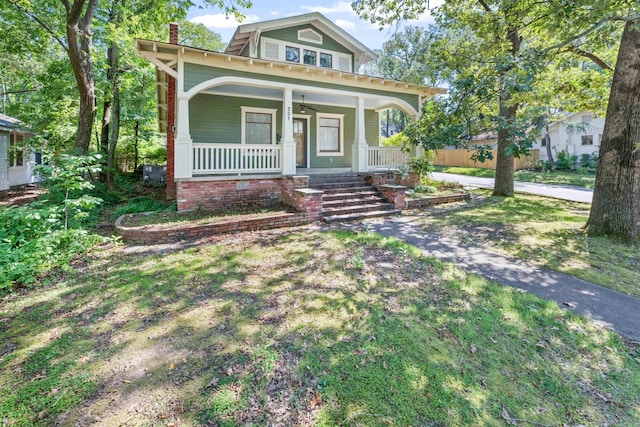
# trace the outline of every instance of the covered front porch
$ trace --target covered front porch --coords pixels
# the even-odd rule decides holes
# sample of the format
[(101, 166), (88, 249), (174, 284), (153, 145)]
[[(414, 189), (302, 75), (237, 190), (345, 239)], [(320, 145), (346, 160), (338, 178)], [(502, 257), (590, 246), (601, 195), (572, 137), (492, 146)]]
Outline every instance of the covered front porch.
[(380, 146), (379, 110), (392, 107), (402, 108), (409, 117), (417, 117), (418, 113), (415, 108), (401, 99), (339, 90), (242, 79), (231, 80), (227, 77), (213, 79), (189, 90), (179, 99), (175, 149), (176, 167), (176, 178), (183, 180), (198, 176), (217, 175), (231, 175), (280, 174), (285, 176), (331, 169), (361, 172), (398, 167), (406, 164), (411, 155), (396, 147)]

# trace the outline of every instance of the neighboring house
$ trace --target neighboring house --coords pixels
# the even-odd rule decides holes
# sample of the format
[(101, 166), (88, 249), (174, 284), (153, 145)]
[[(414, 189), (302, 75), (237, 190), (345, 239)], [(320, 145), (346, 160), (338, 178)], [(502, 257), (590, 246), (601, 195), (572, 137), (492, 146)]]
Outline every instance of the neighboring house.
[(397, 147), (380, 147), (379, 111), (389, 108), (401, 108), (409, 117), (416, 118), (425, 99), (447, 90), (358, 74), (360, 66), (376, 58), (376, 54), (320, 13), (301, 15), (239, 26), (224, 53), (215, 52), (178, 45), (177, 26), (171, 25), (169, 43), (136, 39), (137, 54), (156, 65), (160, 129), (167, 132), (167, 194), (177, 198), (180, 211), (199, 206), (210, 207), (254, 203), (267, 203), (281, 197), (292, 177), (320, 172), (362, 172), (403, 162)]
[(32, 183), (36, 181), (33, 171), (36, 161), (36, 154), (28, 151), (25, 143), (32, 135), (24, 130), (24, 125), (17, 119), (0, 113), (0, 191), (8, 190), (12, 186), (22, 185)]
[[(603, 133), (605, 119), (588, 112), (568, 113), (563, 119), (549, 124), (549, 132), (551, 151), (555, 160), (559, 152), (564, 151), (569, 155), (581, 156), (583, 154), (589, 154), (598, 153)], [(544, 137), (542, 133), (537, 139), (533, 148), (540, 148), (540, 160), (548, 160)]]

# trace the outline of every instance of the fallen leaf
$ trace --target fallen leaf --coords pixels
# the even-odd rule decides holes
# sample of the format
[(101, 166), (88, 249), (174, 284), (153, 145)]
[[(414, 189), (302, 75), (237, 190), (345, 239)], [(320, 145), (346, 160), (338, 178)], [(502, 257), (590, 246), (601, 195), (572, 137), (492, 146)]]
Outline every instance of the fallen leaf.
[(470, 348), (472, 353), (472, 354), (476, 354), (477, 350), (476, 346), (472, 344)]
[(125, 384), (129, 384), (132, 382), (129, 380), (123, 380), (123, 383)]
[(386, 371), (387, 367), (386, 361), (384, 361), (383, 359), (383, 367)]
[(503, 406), (502, 411), (502, 417), (508, 425), (516, 426), (518, 425), (517, 420), (510, 415), (507, 410), (506, 407)]
[(174, 370), (175, 366), (174, 363), (171, 363), (169, 370), (170, 368), (170, 370)]
[(571, 302), (563, 302), (563, 304), (573, 309), (574, 308), (576, 307), (576, 304)]

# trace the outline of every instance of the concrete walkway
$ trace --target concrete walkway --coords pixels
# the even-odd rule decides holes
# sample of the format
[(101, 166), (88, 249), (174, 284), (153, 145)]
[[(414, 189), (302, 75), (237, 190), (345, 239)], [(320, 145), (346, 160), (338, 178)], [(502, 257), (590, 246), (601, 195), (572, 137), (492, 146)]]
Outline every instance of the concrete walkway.
[[(524, 182), (520, 181), (514, 181), (514, 187), (515, 191), (525, 193), (584, 203), (591, 203), (592, 200), (593, 190), (575, 186)], [(486, 189), (494, 189), (494, 178), (478, 177), (438, 172), (432, 172), (433, 179), (457, 182), (465, 186), (471, 186)]]
[(571, 309), (590, 318), (596, 323), (613, 330), (635, 341), (640, 341), (640, 299), (620, 293), (568, 275), (531, 265), (519, 260), (507, 257), (476, 247), (471, 246), (437, 235), (426, 233), (414, 224), (415, 217), (390, 217), (383, 220), (373, 220), (366, 223), (368, 229), (389, 237), (395, 237), (419, 248), (426, 254), (455, 264), (463, 270), (486, 278), (498, 283), (522, 289), (547, 300), (555, 301), (562, 307)]

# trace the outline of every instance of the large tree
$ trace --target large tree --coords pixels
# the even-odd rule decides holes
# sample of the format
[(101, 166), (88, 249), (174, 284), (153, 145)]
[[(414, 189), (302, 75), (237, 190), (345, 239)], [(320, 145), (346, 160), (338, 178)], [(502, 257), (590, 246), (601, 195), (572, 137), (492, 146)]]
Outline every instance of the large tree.
[[(423, 120), (414, 127), (413, 135), (433, 149), (434, 142), (441, 145), (479, 130), (490, 129), (497, 131), (498, 140), (495, 195), (513, 195), (513, 157), (527, 152), (532, 140), (533, 133), (527, 131), (534, 119), (552, 103), (550, 97), (540, 96), (544, 88), (542, 75), (550, 75), (549, 70), (563, 67), (569, 56), (596, 63), (600, 69), (595, 74), (604, 77), (598, 81), (601, 85), (590, 94), (585, 90), (583, 66), (576, 64), (577, 73), (563, 71), (561, 90), (558, 80), (550, 79), (546, 88), (548, 92), (562, 93), (572, 100), (581, 95), (600, 100), (595, 95), (606, 84), (608, 63), (592, 50), (594, 39), (599, 37), (601, 44), (612, 43), (610, 35), (616, 32), (615, 20), (627, 6), (625, 0), (595, 1), (586, 0), (580, 4), (558, 0), (543, 2), (532, 0), (470, 0), (466, 1), (447, 1), (432, 11), (438, 24), (448, 29), (446, 35), (434, 52), (443, 58), (439, 63), (455, 71), (455, 78), (450, 81), (451, 97), (447, 100), (434, 100), (423, 116)], [(428, 1), (408, 0), (401, 3), (383, 0), (360, 0), (353, 3), (355, 10), (364, 17), (383, 24), (405, 19), (415, 19), (428, 8)], [(563, 75), (581, 76), (568, 82)], [(577, 23), (568, 26), (563, 20)], [(433, 138), (434, 132), (443, 138)], [(554, 95), (555, 102), (562, 97)]]
[(615, 235), (630, 240), (640, 240), (640, 18), (627, 20), (623, 34), (612, 84), (602, 142), (600, 148), (600, 157), (588, 227), (589, 235)]
[[(109, 10), (104, 14), (113, 19), (101, 19), (98, 24), (110, 25), (125, 21), (119, 11), (140, 11), (140, 16), (130, 15), (133, 21), (140, 22), (146, 19), (154, 23), (162, 22), (185, 17), (189, 8), (196, 5), (192, 0), (169, 0), (157, 2), (144, 1), (127, 3), (123, 0), (108, 2), (104, 0), (44, 0), (37, 2), (33, 0), (7, 0), (21, 14), (11, 23), (23, 27), (37, 25), (47, 33), (66, 53), (76, 82), (78, 97), (78, 106), (77, 127), (74, 146), (77, 151), (87, 152), (89, 148), (96, 111), (96, 84), (94, 72), (94, 55), (95, 47), (93, 42), (95, 18), (99, 14), (101, 5)], [(222, 8), (226, 13), (241, 16), (237, 7), (251, 7), (251, 0), (203, 0), (198, 6)], [(113, 82), (117, 81), (116, 74), (112, 74)], [(117, 52), (112, 58), (118, 57)], [(45, 39), (39, 42), (46, 43)]]

